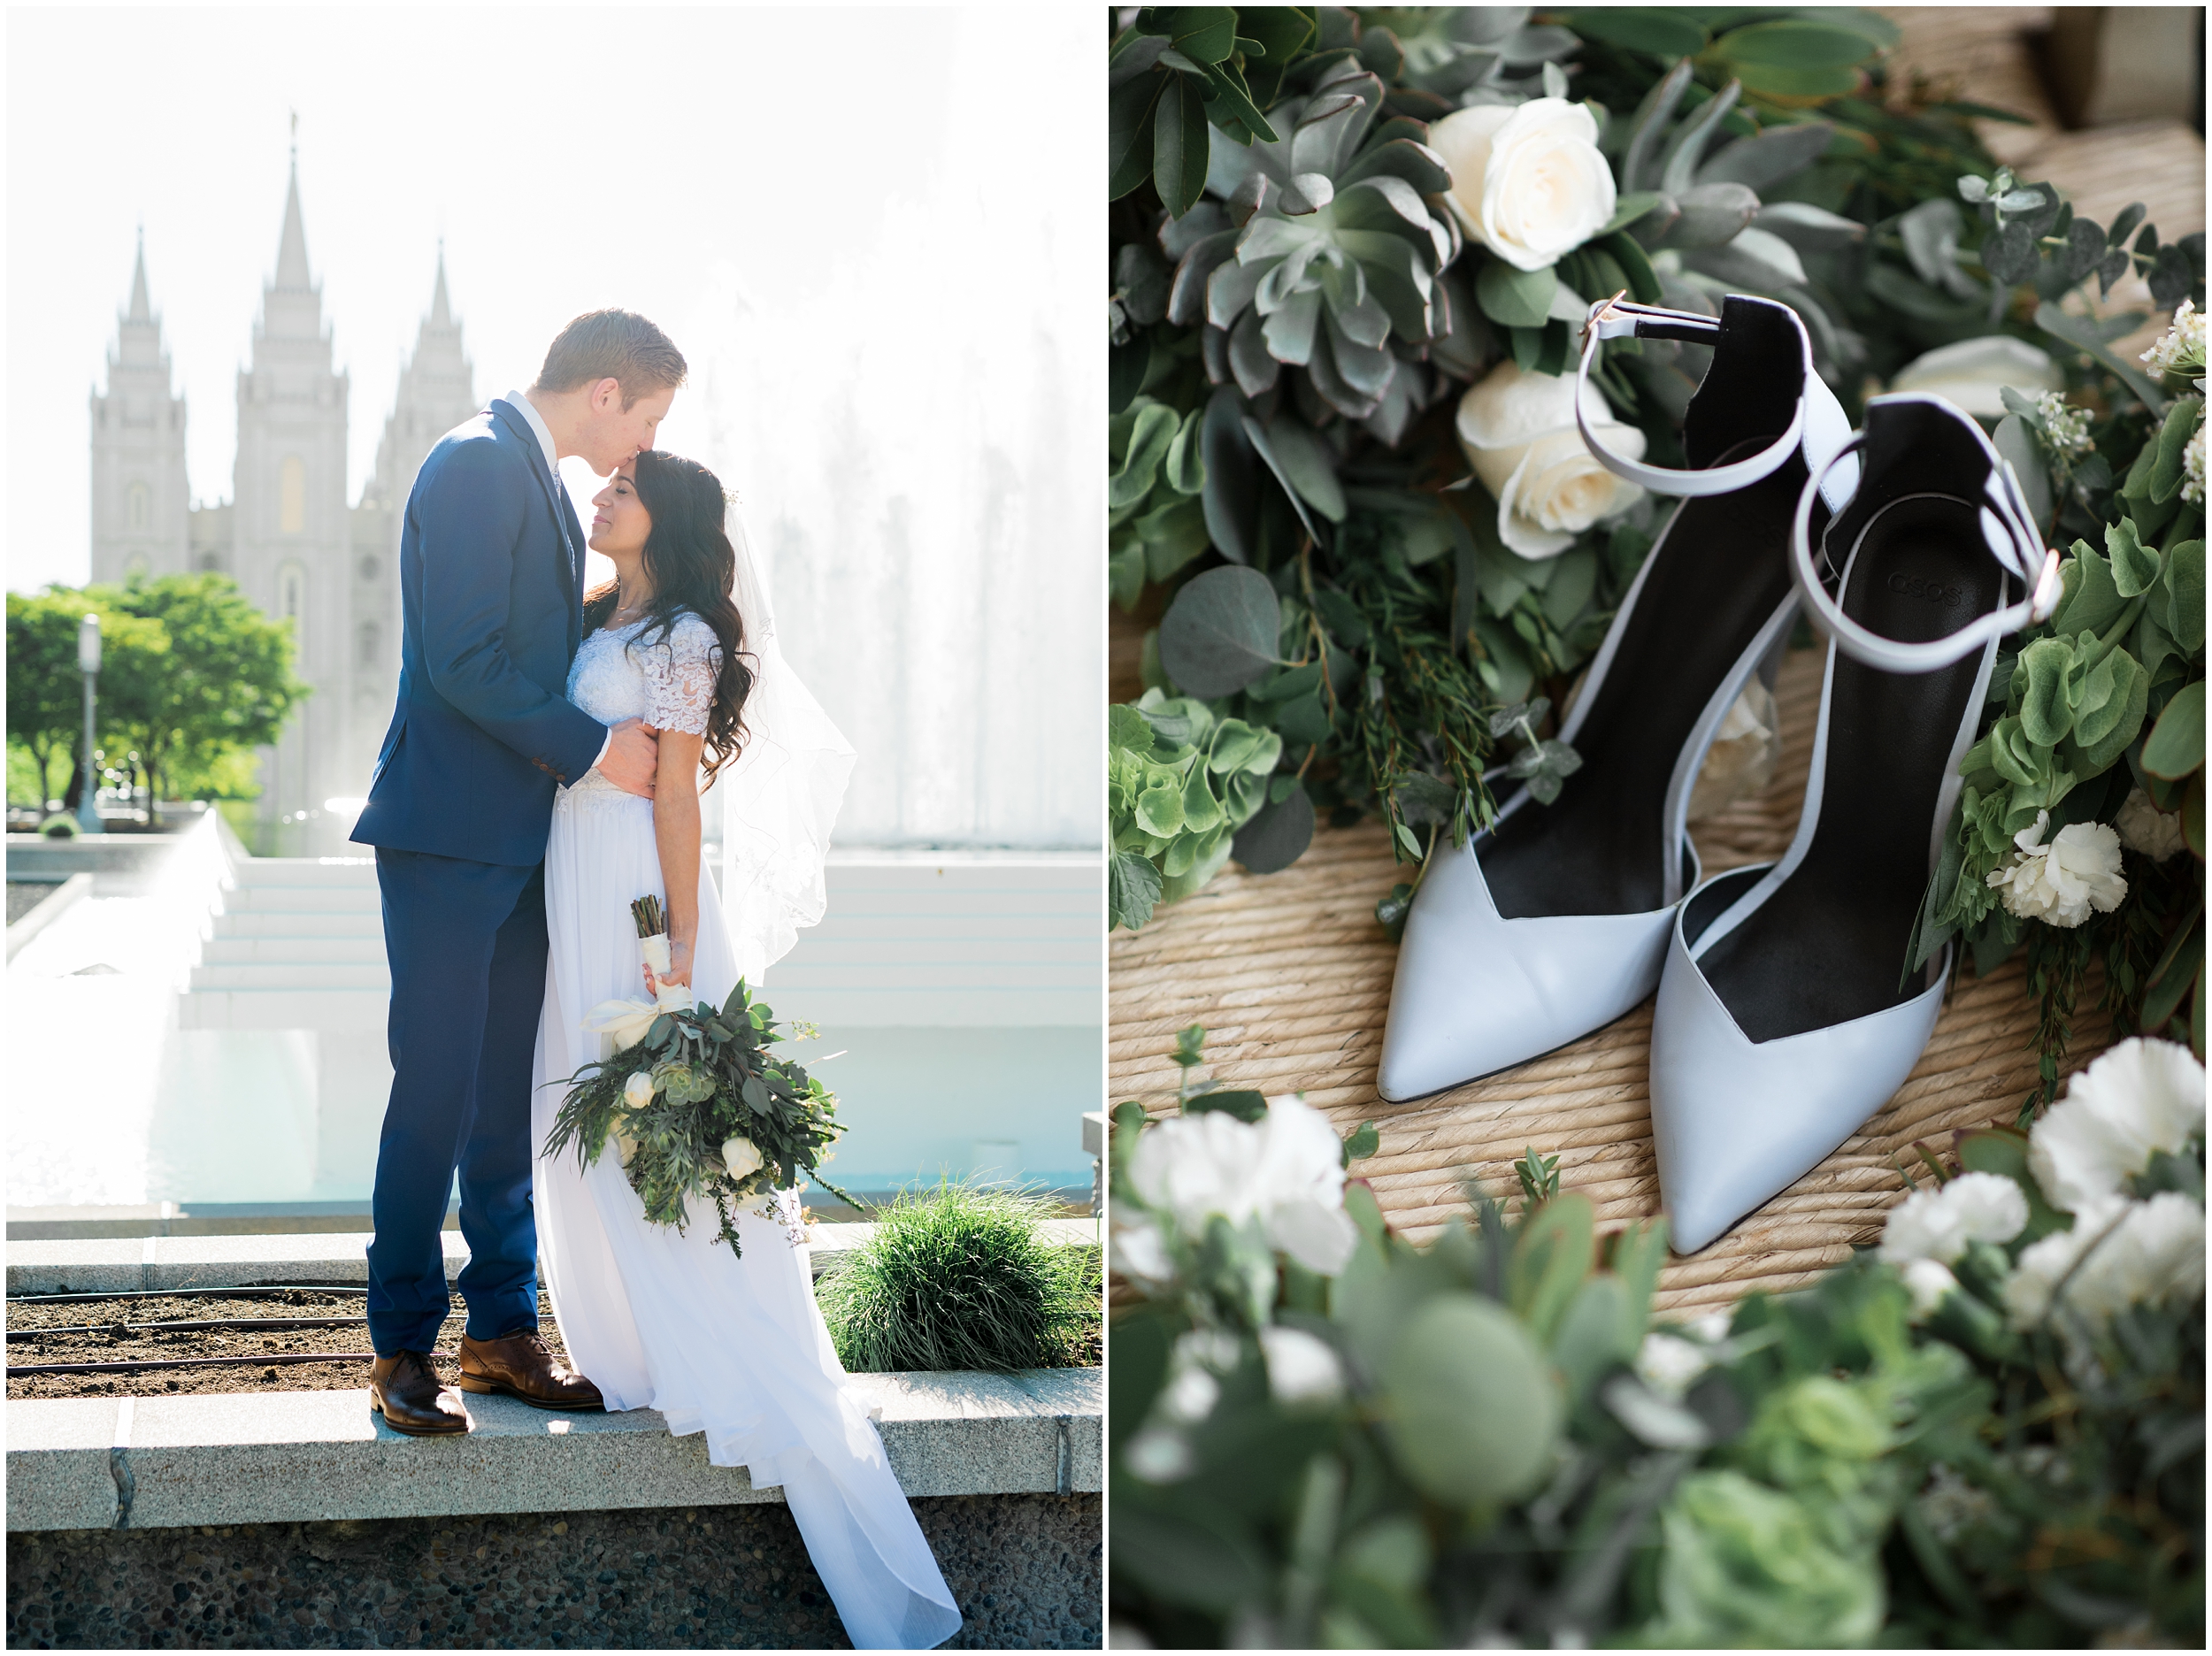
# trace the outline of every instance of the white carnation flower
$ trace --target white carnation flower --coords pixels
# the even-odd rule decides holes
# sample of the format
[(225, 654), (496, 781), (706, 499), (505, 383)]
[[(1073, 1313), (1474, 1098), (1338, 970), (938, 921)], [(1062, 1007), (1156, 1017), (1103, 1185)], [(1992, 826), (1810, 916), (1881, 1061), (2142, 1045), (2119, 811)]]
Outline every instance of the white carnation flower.
[(2050, 813), (2039, 810), (2036, 823), (2014, 835), (2016, 850), (2010, 862), (1987, 875), (1987, 886), (1999, 889), (2004, 907), (2013, 914), (2066, 928), (2078, 927), (2093, 911), (2109, 913), (2124, 899), (2128, 885), (2120, 872), (2120, 840), (2112, 827), (2101, 823), (2077, 823), (2064, 826), (2048, 846), (2041, 843)]
[(1665, 1331), (1655, 1330), (1644, 1336), (1635, 1363), (1636, 1374), (1652, 1391), (1672, 1400), (1680, 1400), (1692, 1383), (1710, 1366), (1709, 1353), (1697, 1344)]
[(1325, 1341), (1302, 1330), (1271, 1325), (1258, 1331), (1271, 1392), (1277, 1401), (1289, 1407), (1333, 1404), (1343, 1392), (1343, 1372), (1336, 1353)]
[(2132, 788), (2116, 816), (2115, 825), (2123, 847), (2162, 862), (2185, 844), (2178, 814), (2161, 811), (2153, 804), (2145, 790)]
[(2025, 1195), (2013, 1180), (1996, 1174), (1978, 1171), (1961, 1174), (1938, 1189), (1916, 1191), (1890, 1212), (1880, 1248), (1883, 1260), (1901, 1267), (1916, 1261), (1932, 1260), (1947, 1265), (1959, 1260), (1972, 1242), (2004, 1243), (2012, 1239), (2025, 1227), (2029, 1215)]
[(1210, 1217), (1219, 1214), (1235, 1226), (1256, 1217), (1273, 1247), (1318, 1274), (1334, 1276), (1349, 1261), (1358, 1233), (1342, 1207), (1341, 1142), (1325, 1117), (1294, 1096), (1271, 1100), (1266, 1118), (1249, 1125), (1220, 1110), (1169, 1117), (1144, 1131), (1131, 1159), (1131, 1184), (1145, 1204), (1194, 1241), (1202, 1238)]
[(1958, 1286), (1955, 1278), (1947, 1265), (1934, 1259), (1923, 1257), (1912, 1260), (1904, 1266), (1901, 1277), (1912, 1300), (1911, 1319), (1916, 1322), (1921, 1321), (1933, 1313), (1945, 1297)]
[(1118, 1213), (1110, 1237), (1110, 1270), (1131, 1281), (1149, 1285), (1162, 1285), (1174, 1280), (1176, 1271), (1159, 1228), (1148, 1219), (1129, 1219)]
[(2003, 1292), (2007, 1308), (2016, 1326), (2028, 1327), (2049, 1315), (2062, 1282), (2065, 1307), (2095, 1328), (2131, 1305), (2186, 1305), (2202, 1294), (2205, 1279), (2205, 1230), (2203, 1208), (2182, 1192), (2164, 1192), (2142, 1203), (2115, 1196), (2094, 1199), (2077, 1212), (2073, 1230), (2047, 1237), (2024, 1250)]
[(2204, 1124), (2206, 1095), (2205, 1070), (2188, 1049), (2176, 1043), (2139, 1037), (2117, 1044), (2070, 1079), (2067, 1093), (2031, 1129), (2027, 1166), (2055, 1207), (2078, 1212), (2088, 1202), (2118, 1194), (2125, 1180), (2145, 1170), (2154, 1151), (2178, 1152)]

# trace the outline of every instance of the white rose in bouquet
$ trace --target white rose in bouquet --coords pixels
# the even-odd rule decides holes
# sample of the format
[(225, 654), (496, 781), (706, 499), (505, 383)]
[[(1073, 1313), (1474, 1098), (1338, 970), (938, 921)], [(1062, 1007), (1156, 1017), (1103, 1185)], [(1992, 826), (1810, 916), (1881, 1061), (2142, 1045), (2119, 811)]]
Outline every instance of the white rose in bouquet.
[[(1526, 559), (1555, 556), (1592, 525), (1630, 510), (1644, 492), (1604, 469), (1590, 452), (1576, 425), (1576, 380), (1525, 371), (1509, 358), (1463, 395), (1455, 425), (1461, 445), (1478, 477), (1499, 503), (1499, 534), (1508, 548)], [(1584, 387), (1584, 408), (1601, 441), (1615, 451), (1640, 459), (1646, 448), (1642, 432), (1614, 419), (1595, 387)]]
[(1614, 177), (1598, 146), (1598, 126), (1587, 105), (1555, 97), (1540, 97), (1516, 106), (1485, 105), (1460, 110), (1431, 125), (1428, 141), (1453, 175), (1448, 199), (1465, 232), (1518, 270), (1532, 271), (1547, 267), (1601, 231), (1615, 211), (1617, 198)]
[(650, 1104), (656, 1092), (654, 1078), (649, 1072), (639, 1071), (632, 1074), (625, 1086), (625, 1100), (633, 1110), (641, 1110)]
[(2109, 914), (2124, 898), (2128, 885), (2121, 873), (2120, 839), (2110, 825), (2093, 822), (2069, 824), (2047, 845), (2041, 843), (2050, 813), (2039, 810), (2035, 823), (2014, 835), (2016, 850), (2008, 865), (1992, 871), (1985, 879), (2010, 913), (2064, 928), (2078, 927), (2093, 910)]
[(1358, 1233), (1342, 1207), (1342, 1144), (1325, 1116), (1296, 1097), (1271, 1100), (1263, 1120), (1248, 1125), (1222, 1110), (1167, 1117), (1142, 1133), (1129, 1163), (1132, 1186), (1143, 1202), (1191, 1241), (1202, 1238), (1211, 1215), (1221, 1215), (1235, 1226), (1256, 1217), (1272, 1246), (1317, 1273), (1333, 1276), (1349, 1261)]
[(1901, 369), (1889, 384), (1891, 392), (1913, 392), (1942, 396), (1971, 416), (2001, 420), (2008, 412), (2001, 395), (2008, 387), (2032, 399), (2039, 393), (2063, 391), (2064, 373), (2049, 355), (2024, 341), (2002, 334), (1970, 339), (1929, 351)]
[(733, 1137), (723, 1143), (721, 1153), (726, 1169), (732, 1179), (741, 1183), (762, 1167), (764, 1159), (760, 1151), (749, 1139), (741, 1137)]
[(1930, 1259), (1947, 1266), (1960, 1259), (1972, 1242), (2006, 1243), (2024, 1230), (2030, 1216), (2025, 1195), (2012, 1179), (1993, 1173), (1969, 1171), (1951, 1179), (1939, 1189), (1916, 1191), (1892, 1210), (1885, 1227), (1879, 1254), (1886, 1261), (1901, 1266)]
[(2067, 1093), (2031, 1130), (2027, 1162), (2032, 1173), (2053, 1206), (2078, 1213), (2088, 1203), (2119, 1193), (2125, 1180), (2147, 1169), (2154, 1151), (2177, 1153), (2204, 1123), (2206, 1098), (2206, 1071), (2186, 1047), (2172, 1042), (2136, 1037), (2116, 1045), (2070, 1079)]

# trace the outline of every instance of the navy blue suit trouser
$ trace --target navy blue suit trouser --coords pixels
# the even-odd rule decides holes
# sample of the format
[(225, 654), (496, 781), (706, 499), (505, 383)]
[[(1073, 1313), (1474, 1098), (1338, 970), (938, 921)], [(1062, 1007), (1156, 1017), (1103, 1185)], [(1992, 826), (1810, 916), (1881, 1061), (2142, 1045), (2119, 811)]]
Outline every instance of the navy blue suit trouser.
[(395, 1079), (381, 1131), (373, 1203), (374, 1235), (368, 1250), (367, 1316), (375, 1353), (431, 1352), (449, 1307), (440, 1232), (457, 1168), (459, 1175), (460, 1224), (471, 1257), (459, 1276), (470, 1337), (485, 1340), (538, 1326), (530, 1090), (534, 1052), (545, 992), (548, 953), (542, 863), (521, 868), (380, 847), (376, 854), (392, 988), (388, 1035)]

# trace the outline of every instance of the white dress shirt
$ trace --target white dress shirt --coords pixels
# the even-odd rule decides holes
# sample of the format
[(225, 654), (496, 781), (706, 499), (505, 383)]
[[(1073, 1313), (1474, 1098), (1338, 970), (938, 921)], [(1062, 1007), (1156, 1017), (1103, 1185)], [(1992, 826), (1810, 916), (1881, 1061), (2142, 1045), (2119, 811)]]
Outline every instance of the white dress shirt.
[[(504, 399), (522, 414), (540, 444), (557, 487), (563, 487), (555, 441), (542, 417), (522, 390), (513, 389), (505, 394)], [(594, 763), (595, 770), (603, 763), (611, 748), (612, 732), (611, 729)]]

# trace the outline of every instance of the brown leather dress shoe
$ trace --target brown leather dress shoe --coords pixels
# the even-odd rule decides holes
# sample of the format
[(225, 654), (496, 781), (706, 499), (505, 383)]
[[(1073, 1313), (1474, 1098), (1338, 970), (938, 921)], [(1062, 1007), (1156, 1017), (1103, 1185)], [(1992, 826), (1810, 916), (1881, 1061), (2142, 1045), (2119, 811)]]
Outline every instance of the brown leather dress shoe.
[(597, 1387), (587, 1378), (555, 1362), (543, 1338), (535, 1330), (526, 1330), (482, 1342), (464, 1335), (460, 1346), (461, 1389), (476, 1393), (503, 1392), (541, 1408), (578, 1411), (602, 1410), (604, 1402)]
[(459, 1394), (442, 1384), (426, 1354), (404, 1350), (392, 1357), (376, 1359), (372, 1368), (370, 1388), (372, 1407), (393, 1430), (411, 1435), (465, 1434), (472, 1429), (472, 1422)]

